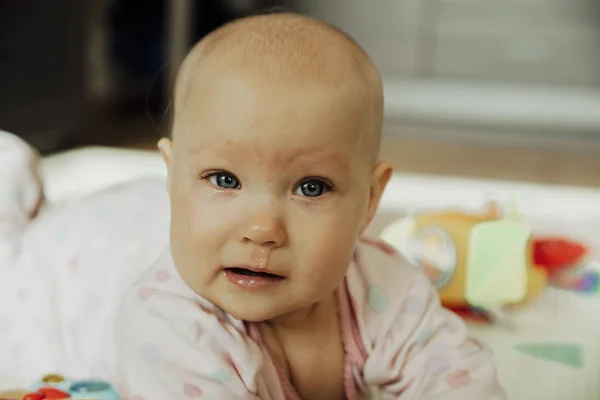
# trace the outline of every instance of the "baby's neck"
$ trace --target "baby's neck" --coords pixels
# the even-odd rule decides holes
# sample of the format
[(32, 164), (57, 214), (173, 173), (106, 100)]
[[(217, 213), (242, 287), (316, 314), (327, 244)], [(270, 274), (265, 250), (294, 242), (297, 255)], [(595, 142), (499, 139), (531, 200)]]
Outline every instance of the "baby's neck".
[(261, 325), (261, 330), (265, 343), (270, 349), (277, 363), (281, 368), (291, 385), (295, 387), (301, 398), (320, 399), (340, 399), (344, 397), (344, 352), (337, 311), (337, 295), (334, 293), (320, 302), (305, 308), (265, 322)]
[(280, 335), (289, 335), (293, 333), (297, 335), (302, 335), (308, 332), (318, 332), (319, 328), (330, 324), (332, 320), (335, 320), (335, 316), (337, 312), (337, 304), (336, 293), (334, 292), (321, 301), (304, 308), (297, 310), (291, 312), (266, 321), (266, 323), (272, 330)]

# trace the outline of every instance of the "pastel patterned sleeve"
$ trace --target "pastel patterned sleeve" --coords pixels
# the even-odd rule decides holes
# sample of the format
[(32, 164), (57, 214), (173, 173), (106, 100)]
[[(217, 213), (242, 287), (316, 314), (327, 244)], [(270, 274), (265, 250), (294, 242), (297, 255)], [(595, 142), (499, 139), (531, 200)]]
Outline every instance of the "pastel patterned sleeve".
[(141, 287), (126, 299), (119, 318), (116, 338), (117, 356), (115, 384), (122, 397), (131, 400), (243, 399), (254, 398), (256, 377), (261, 365), (262, 354), (258, 348), (233, 326), (221, 321), (213, 313), (187, 298), (171, 293), (164, 293), (151, 288)]
[(454, 314), (442, 308), (437, 293), (425, 276), (419, 273), (413, 275), (414, 279), (402, 303), (388, 325), (390, 332), (376, 341), (369, 358), (367, 372), (372, 375), (366, 379), (379, 384), (381, 399), (415, 400), (499, 400), (507, 398), (498, 382), (491, 352), (487, 347), (468, 338), (465, 323)]

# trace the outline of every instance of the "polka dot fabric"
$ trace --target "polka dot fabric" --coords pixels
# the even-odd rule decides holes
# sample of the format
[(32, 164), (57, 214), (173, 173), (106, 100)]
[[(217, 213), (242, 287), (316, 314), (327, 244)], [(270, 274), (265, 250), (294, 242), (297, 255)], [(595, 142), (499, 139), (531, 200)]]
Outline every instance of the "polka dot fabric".
[(258, 367), (263, 364), (263, 355), (258, 346), (245, 335), (242, 323), (231, 321), (228, 316), (192, 292), (180, 279), (170, 260), (170, 256), (167, 252), (159, 261), (128, 294), (117, 320), (116, 331), (118, 339), (115, 345), (117, 357), (116, 368), (120, 373), (114, 376), (115, 386), (121, 388), (123, 397), (141, 396), (147, 400), (168, 398), (181, 399), (245, 398), (257, 392), (258, 387), (255, 379), (259, 373)]
[(350, 268), (347, 278), (353, 299), (356, 321), (364, 347), (370, 350), (362, 372), (366, 383), (387, 382), (377, 388), (380, 398), (399, 399), (438, 399), (442, 400), (477, 399), (488, 399), (493, 395), (504, 400), (505, 395), (497, 380), (491, 352), (468, 338), (466, 327), (458, 317), (441, 307), (437, 293), (427, 278), (418, 270), (411, 266), (397, 254), (391, 252), (374, 241), (366, 240), (360, 248), (358, 262)]

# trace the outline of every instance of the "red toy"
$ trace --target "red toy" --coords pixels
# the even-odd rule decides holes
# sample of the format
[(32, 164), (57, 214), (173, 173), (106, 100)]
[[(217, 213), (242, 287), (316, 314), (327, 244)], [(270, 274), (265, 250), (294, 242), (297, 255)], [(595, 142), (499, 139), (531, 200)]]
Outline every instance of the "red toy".
[(590, 268), (586, 268), (591, 264), (586, 258), (588, 251), (586, 247), (578, 243), (561, 238), (539, 238), (534, 240), (533, 247), (533, 257), (537, 265), (545, 268), (548, 274), (548, 278), (549, 284), (555, 287), (587, 294), (600, 294), (600, 274), (598, 269)]
[(549, 273), (555, 270), (568, 268), (578, 264), (587, 253), (587, 249), (581, 244), (561, 238), (536, 238), (533, 244), (533, 256), (535, 264), (546, 268)]
[(71, 398), (70, 394), (55, 388), (42, 388), (37, 391), (26, 395), (23, 398), (23, 400), (67, 400)]

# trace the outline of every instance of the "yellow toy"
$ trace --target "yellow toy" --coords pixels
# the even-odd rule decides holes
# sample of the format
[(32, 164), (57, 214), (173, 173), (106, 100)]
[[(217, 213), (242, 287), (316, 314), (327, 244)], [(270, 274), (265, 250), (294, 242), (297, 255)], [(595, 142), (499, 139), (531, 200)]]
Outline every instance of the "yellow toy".
[(529, 223), (515, 212), (503, 214), (495, 204), (490, 204), (485, 211), (472, 213), (461, 211), (432, 211), (401, 219), (387, 226), (381, 235), (382, 239), (398, 249), (417, 266), (421, 267), (437, 288), (443, 305), (454, 310), (474, 309), (497, 311), (526, 302), (534, 298), (548, 286), (548, 275), (546, 269), (534, 265), (533, 256), (532, 228)]

